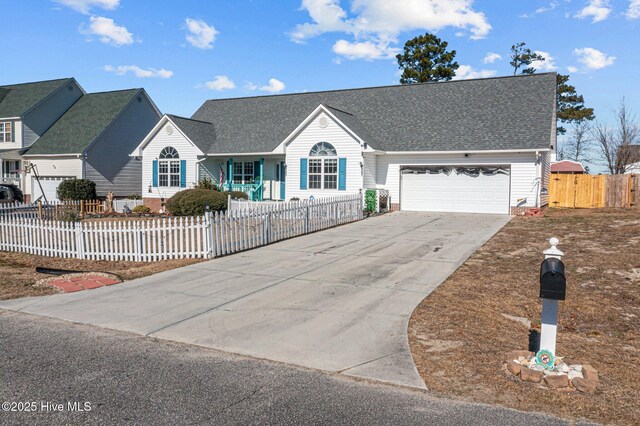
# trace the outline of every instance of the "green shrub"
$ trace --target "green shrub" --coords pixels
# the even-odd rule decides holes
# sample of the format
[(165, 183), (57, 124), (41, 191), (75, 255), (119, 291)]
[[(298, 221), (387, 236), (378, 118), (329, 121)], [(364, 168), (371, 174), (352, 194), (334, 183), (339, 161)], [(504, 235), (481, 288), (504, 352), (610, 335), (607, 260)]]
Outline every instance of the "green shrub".
[(227, 194), (212, 190), (200, 189), (189, 189), (177, 193), (167, 201), (165, 208), (172, 214), (178, 216), (195, 216), (204, 215), (207, 205), (211, 211), (219, 211), (226, 210), (227, 206)]
[(376, 211), (376, 201), (377, 191), (374, 189), (367, 189), (365, 192), (365, 211), (374, 212)]
[(70, 200), (74, 201), (81, 200), (92, 200), (96, 199), (96, 187), (95, 183), (87, 179), (72, 179), (68, 180), (65, 180), (58, 185), (57, 194), (58, 199), (65, 201)]
[(142, 214), (150, 213), (151, 211), (151, 210), (148, 206), (142, 205), (137, 205), (139, 206), (135, 206), (132, 211), (134, 213), (144, 213)]
[(128, 196), (127, 199), (134, 200), (141, 200), (142, 198), (142, 196), (138, 194), (132, 194)]
[(204, 176), (198, 183), (195, 188), (198, 189), (214, 190), (218, 190), (217, 185), (213, 182), (211, 178), (207, 176)]

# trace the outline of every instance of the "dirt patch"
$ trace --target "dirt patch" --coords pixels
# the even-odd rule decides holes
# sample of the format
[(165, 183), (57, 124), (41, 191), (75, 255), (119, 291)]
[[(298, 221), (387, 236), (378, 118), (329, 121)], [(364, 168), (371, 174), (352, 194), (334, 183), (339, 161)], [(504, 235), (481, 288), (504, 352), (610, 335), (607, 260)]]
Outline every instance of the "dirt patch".
[(52, 276), (35, 272), (37, 266), (60, 269), (110, 273), (118, 276), (125, 280), (130, 280), (200, 262), (200, 259), (186, 259), (168, 260), (150, 263), (115, 261), (100, 261), (56, 258), (9, 252), (0, 252), (0, 300), (31, 296), (37, 296), (58, 293), (56, 289), (46, 286), (37, 285), (38, 281)]
[[(418, 369), (429, 389), (444, 396), (504, 406), (527, 411), (539, 411), (570, 418), (584, 418), (608, 424), (640, 424), (640, 368), (640, 287), (638, 280), (640, 253), (635, 245), (630, 247), (628, 241), (640, 236), (639, 209), (560, 210), (549, 209), (544, 217), (517, 217), (479, 250), (415, 310), (409, 326), (410, 345)], [(564, 259), (568, 279), (567, 300), (560, 303), (559, 330), (557, 352), (573, 362), (593, 365), (600, 372), (600, 386), (595, 394), (561, 393), (509, 377), (501, 370), (503, 353), (517, 349), (528, 349), (528, 328), (511, 318), (525, 319), (539, 324), (541, 311), (538, 276), (542, 253), (553, 235), (561, 240), (559, 247), (566, 255)], [(439, 351), (429, 349), (442, 346), (441, 342), (462, 342)]]

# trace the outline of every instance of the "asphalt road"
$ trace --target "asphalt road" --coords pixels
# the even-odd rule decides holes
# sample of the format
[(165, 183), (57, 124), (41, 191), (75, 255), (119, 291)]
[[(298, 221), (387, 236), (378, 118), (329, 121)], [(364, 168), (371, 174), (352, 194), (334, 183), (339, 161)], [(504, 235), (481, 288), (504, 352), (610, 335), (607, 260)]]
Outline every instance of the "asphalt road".
[[(296, 367), (222, 353), (214, 350), (54, 320), (0, 311), (0, 400), (3, 404), (0, 424), (217, 424), (347, 424), (498, 425), (567, 424), (560, 420), (543, 415), (434, 398), (423, 392), (369, 383)], [(24, 413), (6, 412), (6, 402), (30, 403), (37, 411)], [(73, 412), (65, 405), (70, 402), (90, 403), (90, 411)], [(53, 412), (55, 404), (63, 404), (63, 411)]]

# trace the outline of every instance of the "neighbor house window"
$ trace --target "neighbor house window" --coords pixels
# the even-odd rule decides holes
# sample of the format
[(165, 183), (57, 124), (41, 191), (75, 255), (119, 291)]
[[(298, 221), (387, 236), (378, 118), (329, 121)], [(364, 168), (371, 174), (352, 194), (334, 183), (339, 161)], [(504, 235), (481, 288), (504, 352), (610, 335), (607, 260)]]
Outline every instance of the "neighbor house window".
[(337, 153), (334, 147), (330, 144), (326, 142), (321, 142), (313, 146), (309, 154), (308, 189), (337, 189), (338, 175), (338, 164)]
[(15, 179), (19, 178), (20, 162), (21, 161), (4, 161), (3, 164), (3, 177), (7, 179)]
[(248, 184), (254, 182), (254, 162), (235, 162), (233, 165), (233, 184)]
[(12, 137), (12, 123), (10, 122), (0, 122), (0, 142), (13, 142)]
[(165, 147), (160, 154), (158, 164), (158, 171), (159, 187), (180, 187), (180, 161), (178, 152), (172, 147)]

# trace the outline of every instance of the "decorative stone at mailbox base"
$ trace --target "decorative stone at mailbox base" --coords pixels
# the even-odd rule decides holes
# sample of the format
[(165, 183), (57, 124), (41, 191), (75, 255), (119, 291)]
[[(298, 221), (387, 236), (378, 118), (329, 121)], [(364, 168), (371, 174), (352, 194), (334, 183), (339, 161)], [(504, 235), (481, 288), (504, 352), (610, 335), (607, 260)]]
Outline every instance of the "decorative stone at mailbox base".
[(594, 393), (599, 383), (599, 378), (596, 369), (589, 365), (571, 364), (570, 365), (564, 362), (563, 358), (557, 357), (553, 370), (546, 370), (541, 366), (536, 364), (535, 354), (527, 351), (510, 351), (505, 354), (503, 366), (503, 370), (509, 375), (517, 377), (526, 382), (536, 383), (549, 388), (564, 392), (571, 392), (578, 391), (586, 393)]

